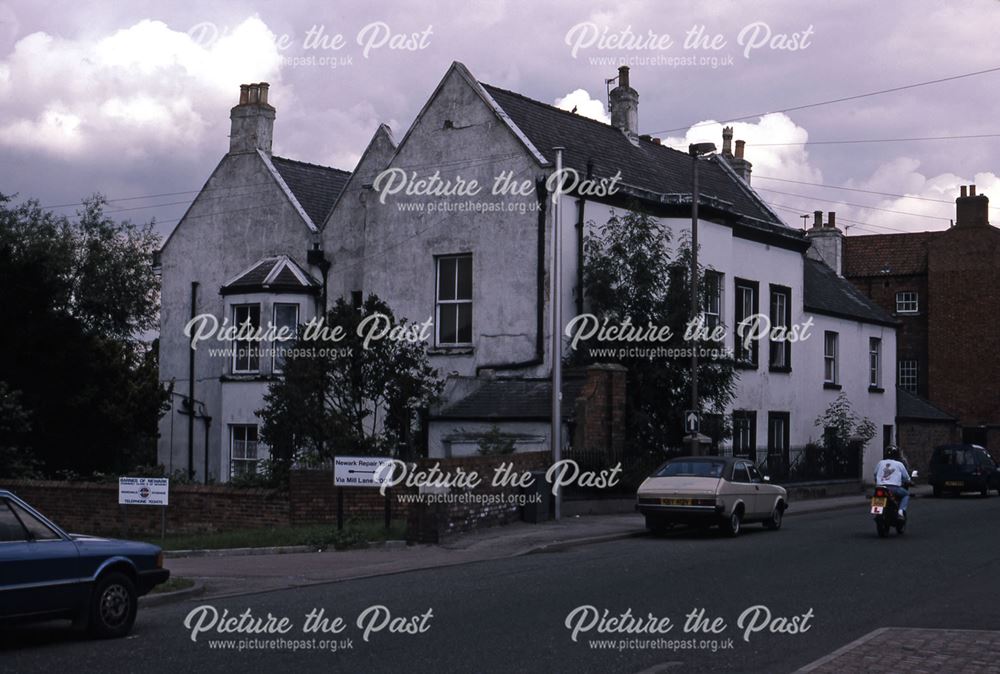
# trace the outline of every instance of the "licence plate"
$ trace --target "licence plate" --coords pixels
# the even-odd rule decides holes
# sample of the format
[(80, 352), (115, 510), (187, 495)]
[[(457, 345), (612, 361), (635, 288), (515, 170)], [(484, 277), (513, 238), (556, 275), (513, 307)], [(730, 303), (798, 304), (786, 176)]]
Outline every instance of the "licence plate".
[(953, 487), (959, 487), (964, 486), (964, 482), (960, 481), (946, 481), (944, 486)]
[(694, 504), (692, 499), (674, 498), (661, 498), (660, 501), (661, 505), (689, 506)]
[(872, 505), (873, 509), (877, 507), (878, 508), (884, 508), (886, 504), (886, 497), (873, 497), (871, 506)]
[(884, 507), (875, 506), (873, 505), (871, 509), (871, 514), (876, 515), (882, 514), (884, 510)]

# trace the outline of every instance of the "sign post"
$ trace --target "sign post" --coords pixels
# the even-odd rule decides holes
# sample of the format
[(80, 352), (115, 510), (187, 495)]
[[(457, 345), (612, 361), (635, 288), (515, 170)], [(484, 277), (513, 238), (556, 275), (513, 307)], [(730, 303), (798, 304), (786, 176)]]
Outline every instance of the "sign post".
[(166, 523), (166, 509), (169, 503), (169, 478), (119, 477), (119, 487), (118, 502), (123, 508), (123, 513), (125, 532), (125, 537), (128, 537), (127, 509), (128, 505), (148, 505), (161, 507), (161, 540), (165, 539)]
[[(386, 467), (390, 465), (393, 459), (386, 457), (337, 456), (334, 460), (334, 484), (338, 492), (338, 531), (343, 529), (343, 513), (344, 507), (343, 487), (381, 487), (386, 480), (387, 471)], [(387, 490), (385, 497), (385, 528), (389, 530), (391, 517), (391, 497)]]

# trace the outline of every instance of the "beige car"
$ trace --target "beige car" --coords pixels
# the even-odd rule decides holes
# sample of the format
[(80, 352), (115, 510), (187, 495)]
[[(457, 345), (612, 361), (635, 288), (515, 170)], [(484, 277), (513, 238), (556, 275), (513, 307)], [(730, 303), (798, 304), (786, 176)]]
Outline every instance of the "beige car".
[(707, 526), (717, 524), (729, 535), (736, 536), (745, 522), (762, 522), (768, 529), (776, 530), (781, 527), (784, 511), (788, 508), (787, 493), (783, 487), (769, 483), (768, 478), (762, 477), (751, 461), (737, 457), (683, 457), (671, 460), (660, 467), (640, 485), (637, 495), (637, 509), (645, 516), (647, 529), (660, 533), (675, 524), (690, 524)]

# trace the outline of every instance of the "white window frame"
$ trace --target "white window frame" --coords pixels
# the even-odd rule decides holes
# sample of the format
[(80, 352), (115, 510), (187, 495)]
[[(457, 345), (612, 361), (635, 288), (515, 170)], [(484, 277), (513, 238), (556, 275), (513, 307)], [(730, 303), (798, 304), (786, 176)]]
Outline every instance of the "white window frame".
[(895, 295), (896, 311), (897, 314), (914, 314), (919, 313), (919, 295), (917, 291), (897, 291)]
[[(258, 374), (260, 371), (260, 352), (259, 343), (253, 341), (245, 342), (241, 342), (233, 339), (232, 348), (231, 370), (233, 374)], [(249, 317), (249, 310), (256, 307), (258, 315), (258, 327), (260, 327), (261, 309), (260, 303), (241, 303), (232, 305), (233, 324), (238, 330), (244, 321), (240, 321), (237, 317), (238, 312), (243, 309), (248, 309), (247, 319)], [(248, 353), (246, 357), (248, 368), (244, 369), (240, 368), (239, 358), (240, 344), (247, 344)], [(251, 366), (254, 355), (256, 356), (256, 367)]]
[(873, 337), (869, 337), (869, 388), (882, 389), (882, 342), (881, 338)]
[[(472, 267), (473, 261), (471, 252), (466, 254), (444, 255), (435, 258), (435, 342), (437, 346), (451, 347), (464, 347), (471, 346), (474, 333), (470, 328), (470, 341), (443, 342), (441, 338), (441, 312), (444, 307), (455, 307), (459, 305), (468, 305), (470, 309), (470, 323), (472, 322), (474, 309), (473, 304), (473, 298), (474, 292), (470, 286), (470, 298), (441, 299), (441, 262), (447, 260), (455, 260), (455, 279), (456, 297), (458, 293), (458, 282), (459, 266), (458, 261), (468, 259), (470, 266), (470, 276), (475, 272)], [(458, 331), (457, 310), (456, 311), (456, 340)], [(474, 277), (470, 281), (471, 287)]]
[[(295, 311), (295, 317), (292, 327), (293, 333), (297, 333), (297, 326), (299, 325), (300, 311), (300, 304), (293, 302), (275, 302), (272, 307), (272, 322), (276, 331), (280, 328), (277, 318), (277, 314), (279, 307), (294, 307)], [(284, 340), (275, 340), (272, 350), (272, 373), (281, 374), (283, 370), (280, 365), (280, 360), (283, 356), (282, 352), (286, 347), (283, 346), (284, 342), (294, 341), (294, 337)]]
[[(230, 477), (236, 477), (241, 475), (257, 473), (259, 462), (263, 459), (260, 454), (260, 438), (258, 424), (230, 424)], [(245, 444), (242, 449), (242, 456), (237, 456), (237, 445), (240, 441)], [(249, 465), (249, 470), (237, 472), (237, 465)], [(251, 441), (253, 445), (254, 458), (247, 458)], [(255, 440), (247, 440), (247, 434), (251, 428), (254, 432)], [(238, 431), (244, 432), (242, 440), (237, 439)]]
[(919, 362), (915, 359), (901, 359), (898, 364), (898, 378), (897, 380), (899, 387), (912, 393), (916, 394), (918, 389), (919, 381)]
[[(839, 333), (834, 331), (824, 331), (824, 383), (829, 384), (838, 384), (839, 380)], [(832, 371), (832, 379), (828, 372), (828, 371)]]
[(709, 294), (708, 290), (712, 287), (706, 282), (702, 283), (706, 291), (703, 299), (703, 311), (704, 323), (708, 328), (713, 329), (722, 324), (722, 319), (724, 308), (724, 291), (725, 277), (723, 273), (713, 270), (707, 270), (704, 275), (705, 281), (709, 278), (713, 278), (715, 283), (714, 290), (716, 292)]

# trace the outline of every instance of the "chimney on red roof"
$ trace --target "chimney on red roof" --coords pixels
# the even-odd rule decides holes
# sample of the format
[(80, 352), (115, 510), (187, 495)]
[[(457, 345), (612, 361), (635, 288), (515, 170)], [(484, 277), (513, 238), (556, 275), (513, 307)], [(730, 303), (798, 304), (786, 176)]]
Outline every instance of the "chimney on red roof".
[(230, 154), (250, 152), (260, 150), (270, 155), (272, 147), (273, 127), (276, 110), (268, 102), (269, 84), (265, 82), (240, 85), (239, 103), (231, 111)]
[(956, 215), (955, 226), (989, 226), (988, 218), (989, 200), (985, 194), (976, 195), (976, 185), (970, 185), (967, 192), (966, 186), (961, 186), (960, 195), (956, 200)]

